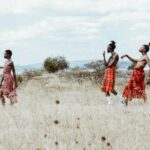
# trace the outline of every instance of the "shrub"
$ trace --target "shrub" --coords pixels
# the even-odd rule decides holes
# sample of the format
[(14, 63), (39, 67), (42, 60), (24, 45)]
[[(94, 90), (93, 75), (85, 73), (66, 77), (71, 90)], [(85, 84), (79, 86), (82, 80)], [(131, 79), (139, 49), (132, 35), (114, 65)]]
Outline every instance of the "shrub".
[(26, 80), (27, 81), (32, 79), (33, 77), (40, 76), (43, 74), (43, 70), (39, 69), (41, 70), (25, 70), (22, 75), (23, 75), (24, 80)]
[(23, 79), (22, 75), (17, 75), (17, 83), (21, 84), (23, 81)]
[(101, 81), (104, 74), (105, 67), (103, 61), (99, 60), (101, 61), (90, 62), (92, 63), (85, 64), (85, 67), (91, 71), (92, 73), (93, 74), (95, 75), (91, 78), (97, 83), (99, 83)]
[(69, 64), (68, 63), (64, 57), (59, 56), (57, 57), (53, 57), (55, 58), (50, 57), (46, 58), (46, 60), (44, 62), (44, 69), (50, 73), (54, 73), (60, 70), (68, 69), (69, 68)]
[(71, 72), (72, 72), (76, 73), (81, 72), (81, 68), (77, 66), (73, 68), (72, 67)]

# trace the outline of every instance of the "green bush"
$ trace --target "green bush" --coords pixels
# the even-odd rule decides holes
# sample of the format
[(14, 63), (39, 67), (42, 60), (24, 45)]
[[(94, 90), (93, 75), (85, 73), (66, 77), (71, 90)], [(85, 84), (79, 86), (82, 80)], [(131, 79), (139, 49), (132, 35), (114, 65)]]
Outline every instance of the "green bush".
[(50, 57), (46, 58), (46, 60), (44, 62), (44, 69), (50, 73), (54, 73), (60, 70), (68, 69), (69, 68), (69, 64), (68, 63), (64, 57), (59, 56), (57, 57), (53, 57), (55, 58)]

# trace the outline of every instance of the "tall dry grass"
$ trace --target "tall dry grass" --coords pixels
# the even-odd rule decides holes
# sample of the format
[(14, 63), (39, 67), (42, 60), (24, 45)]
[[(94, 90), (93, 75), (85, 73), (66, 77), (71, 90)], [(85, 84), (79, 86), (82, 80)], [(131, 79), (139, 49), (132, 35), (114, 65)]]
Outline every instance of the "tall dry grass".
[[(0, 150), (149, 150), (150, 148), (150, 107), (150, 103), (144, 104), (143, 101), (137, 101), (137, 100), (130, 102), (129, 107), (125, 109), (121, 109), (117, 101), (114, 96), (115, 107), (107, 108), (106, 101), (104, 94), (100, 92), (99, 88), (91, 83), (90, 81), (84, 81), (82, 85), (75, 81), (71, 80), (69, 81), (64, 78), (59, 78), (55, 75), (49, 75), (45, 74), (45, 75), (33, 78), (27, 83), (22, 84), (18, 89), (18, 99), (19, 103), (13, 106), (10, 106), (8, 100), (5, 107), (0, 106)], [(120, 94), (124, 85), (118, 85), (117, 88)], [(149, 87), (147, 92), (150, 99)]]

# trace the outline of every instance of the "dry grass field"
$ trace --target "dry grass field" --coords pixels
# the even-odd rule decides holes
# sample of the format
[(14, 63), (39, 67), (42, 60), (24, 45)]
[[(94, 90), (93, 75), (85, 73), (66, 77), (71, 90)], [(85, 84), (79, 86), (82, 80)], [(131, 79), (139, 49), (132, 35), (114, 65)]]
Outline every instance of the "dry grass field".
[[(18, 105), (10, 106), (8, 100), (5, 107), (0, 106), (0, 150), (150, 150), (150, 103), (145, 104), (141, 101), (136, 100), (129, 103), (129, 107), (124, 109), (121, 108), (114, 96), (113, 98), (115, 105), (108, 109), (104, 94), (100, 92), (99, 87), (92, 85), (89, 81), (85, 82), (81, 85), (75, 81), (68, 81), (64, 78), (59, 79), (56, 75), (43, 75), (43, 76), (34, 78), (26, 84), (22, 84), (18, 89)], [(117, 88), (120, 94), (124, 85), (118, 85)], [(150, 90), (148, 87), (147, 92), (150, 100)]]

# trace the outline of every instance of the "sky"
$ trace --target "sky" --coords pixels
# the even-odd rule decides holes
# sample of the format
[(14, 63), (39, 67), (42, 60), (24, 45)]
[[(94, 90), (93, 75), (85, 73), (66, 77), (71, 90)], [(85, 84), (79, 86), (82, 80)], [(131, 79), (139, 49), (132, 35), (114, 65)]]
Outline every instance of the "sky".
[(135, 57), (139, 57), (138, 49), (140, 48), (142, 44), (147, 44), (150, 40), (150, 0), (7, 0), (3, 1), (1, 0), (0, 11), (0, 64), (4, 62), (3, 55), (5, 49), (11, 49), (13, 52), (13, 59), (16, 65), (24, 65), (44, 62), (45, 57), (53, 56), (65, 56), (67, 60), (79, 60), (98, 59), (102, 59), (102, 53), (107, 47), (108, 43), (112, 40), (116, 41), (117, 46), (116, 50), (120, 55), (125, 54), (129, 54)]

